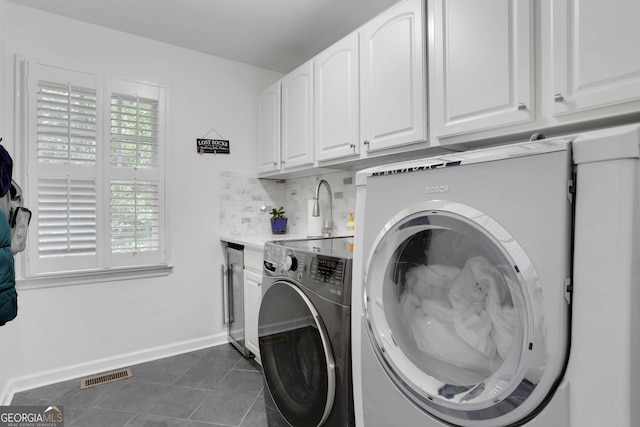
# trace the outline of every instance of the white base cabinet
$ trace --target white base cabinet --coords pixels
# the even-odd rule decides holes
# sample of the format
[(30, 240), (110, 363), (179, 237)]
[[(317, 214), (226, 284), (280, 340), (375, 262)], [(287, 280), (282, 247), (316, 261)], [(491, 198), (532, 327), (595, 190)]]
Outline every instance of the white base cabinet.
[(244, 304), (245, 344), (246, 348), (254, 354), (256, 362), (261, 363), (258, 335), (258, 319), (262, 295), (262, 279), (263, 251), (251, 247), (245, 246), (244, 251), (244, 288)]
[(260, 305), (262, 297), (262, 275), (253, 271), (245, 269), (244, 274), (245, 324), (245, 345), (249, 351), (253, 353), (257, 362), (261, 363), (258, 335), (258, 318)]

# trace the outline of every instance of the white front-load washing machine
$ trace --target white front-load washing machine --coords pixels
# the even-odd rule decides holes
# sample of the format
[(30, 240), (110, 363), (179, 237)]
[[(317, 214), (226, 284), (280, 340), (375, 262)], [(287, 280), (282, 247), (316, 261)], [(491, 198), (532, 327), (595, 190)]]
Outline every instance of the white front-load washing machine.
[(357, 174), (356, 225), (352, 313), (353, 369), (356, 422), (358, 426), (483, 427), (516, 426), (541, 427), (589, 427), (594, 426), (638, 427), (640, 415), (632, 400), (640, 392), (638, 270), (639, 136), (638, 125), (578, 135), (513, 144), (368, 169)]

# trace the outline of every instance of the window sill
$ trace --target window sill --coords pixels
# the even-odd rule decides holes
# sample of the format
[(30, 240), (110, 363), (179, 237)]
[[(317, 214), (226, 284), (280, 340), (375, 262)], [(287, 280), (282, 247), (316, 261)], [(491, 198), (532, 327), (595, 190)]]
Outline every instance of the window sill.
[(172, 273), (173, 266), (163, 265), (156, 266), (130, 267), (78, 272), (68, 272), (56, 274), (49, 274), (29, 277), (16, 280), (16, 284), (19, 290), (39, 289), (64, 286), (79, 285), (94, 283), (106, 282), (167, 276)]

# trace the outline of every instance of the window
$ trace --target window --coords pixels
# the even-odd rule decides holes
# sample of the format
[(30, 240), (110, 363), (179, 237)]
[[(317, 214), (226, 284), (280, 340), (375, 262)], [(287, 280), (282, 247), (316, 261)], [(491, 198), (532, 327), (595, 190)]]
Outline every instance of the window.
[(164, 188), (165, 88), (158, 86), (127, 81), (34, 63), (29, 63), (27, 81), (28, 204), (34, 215), (31, 223), (27, 259), (27, 276), (32, 277), (50, 274), (97, 272), (122, 268), (161, 266), (166, 265), (165, 242), (166, 230)]

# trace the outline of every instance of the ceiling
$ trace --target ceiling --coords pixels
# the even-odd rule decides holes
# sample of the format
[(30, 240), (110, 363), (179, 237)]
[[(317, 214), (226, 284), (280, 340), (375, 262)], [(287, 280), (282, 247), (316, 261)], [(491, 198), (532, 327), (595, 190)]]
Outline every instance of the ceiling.
[(148, 38), (276, 71), (287, 73), (363, 24), (398, 0), (54, 0), (8, 0), (14, 3)]

